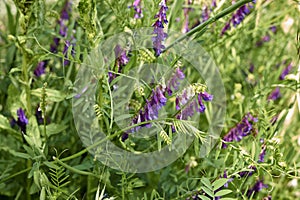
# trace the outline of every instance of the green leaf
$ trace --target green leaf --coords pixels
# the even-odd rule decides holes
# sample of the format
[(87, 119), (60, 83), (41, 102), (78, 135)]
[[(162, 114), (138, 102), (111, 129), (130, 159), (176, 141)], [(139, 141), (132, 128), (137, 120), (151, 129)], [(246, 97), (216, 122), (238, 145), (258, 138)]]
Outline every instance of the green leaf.
[(50, 168), (57, 169), (55, 170), (59, 169), (59, 167), (53, 163), (51, 162), (45, 161), (44, 164)]
[[(66, 98), (66, 94), (62, 93), (62, 92), (57, 90), (51, 89), (46, 88), (45, 91), (46, 89), (46, 96), (47, 94), (46, 100), (49, 101), (54, 102), (58, 102), (62, 101)], [(32, 89), (31, 94), (40, 98), (41, 98), (42, 94), (42, 88), (38, 88), (38, 89), (33, 90)]]
[(208, 179), (204, 177), (201, 179), (201, 181), (205, 186), (211, 190), (212, 190), (212, 186), (209, 180), (210, 179)]
[(223, 196), (232, 192), (232, 191), (228, 189), (224, 189), (224, 190), (219, 191), (214, 195), (217, 196)]
[(25, 159), (30, 159), (31, 157), (31, 156), (25, 153), (19, 152), (17, 152), (13, 150), (9, 150), (10, 153), (15, 156), (18, 157)]
[(229, 180), (225, 178), (221, 178), (217, 180), (212, 183), (213, 189), (215, 191), (221, 187), (225, 185), (224, 184)]
[[(48, 137), (49, 137), (56, 134), (60, 133), (65, 130), (68, 126), (67, 125), (59, 124), (52, 123), (46, 126), (46, 133)], [(40, 125), (40, 128), (43, 128), (43, 125)]]
[(211, 199), (203, 195), (198, 195), (198, 198), (199, 196), (201, 200), (211, 200)]
[(20, 140), (22, 140), (21, 135), (22, 134), (17, 131), (11, 128), (9, 121), (7, 118), (0, 114), (0, 129), (6, 130), (13, 134), (13, 136)]
[(40, 136), (40, 134), (36, 118), (35, 116), (31, 116), (29, 119), (29, 122), (27, 126), (27, 135), (24, 135), (25, 139), (28, 140), (29, 143), (32, 143), (30, 144), (31, 146), (33, 145), (39, 148), (41, 147), (42, 143)]
[(201, 189), (208, 195), (212, 197), (214, 197), (214, 195), (212, 191), (206, 187), (202, 186)]

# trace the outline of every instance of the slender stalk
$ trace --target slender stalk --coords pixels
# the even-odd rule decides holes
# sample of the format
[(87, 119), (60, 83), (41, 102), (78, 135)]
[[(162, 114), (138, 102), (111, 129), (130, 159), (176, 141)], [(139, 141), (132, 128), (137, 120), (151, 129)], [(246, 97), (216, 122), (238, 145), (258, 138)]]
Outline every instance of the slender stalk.
[[(188, 32), (182, 36), (177, 39), (171, 44), (161, 51), (163, 53), (174, 46), (175, 45), (179, 43), (188, 37), (189, 37), (198, 32), (199, 32), (203, 31), (206, 27), (219, 19), (231, 13), (243, 5), (252, 1), (254, 0), (242, 0), (225, 9), (219, 13), (212, 17), (208, 19), (208, 20), (192, 29)], [(201, 34), (202, 35), (204, 32), (201, 33)]]

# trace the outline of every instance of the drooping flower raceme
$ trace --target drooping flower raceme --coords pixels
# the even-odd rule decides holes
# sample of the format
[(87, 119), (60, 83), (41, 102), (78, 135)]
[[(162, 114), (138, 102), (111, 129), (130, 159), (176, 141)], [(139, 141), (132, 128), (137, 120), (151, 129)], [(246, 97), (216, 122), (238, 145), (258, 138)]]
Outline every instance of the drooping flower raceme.
[[(249, 113), (243, 117), (243, 118), (236, 126), (231, 129), (230, 130), (223, 138), (224, 141), (227, 142), (237, 141), (241, 141), (243, 137), (247, 136), (254, 130), (252, 125), (258, 121), (258, 119), (254, 117)], [(222, 148), (226, 148), (227, 146), (223, 141), (222, 146)]]
[[(131, 125), (132, 125), (152, 120), (158, 118), (159, 111), (162, 107), (166, 105), (167, 100), (166, 95), (172, 96), (170, 95), (172, 95), (174, 91), (178, 90), (178, 87), (180, 83), (180, 80), (184, 79), (185, 75), (184, 74), (180, 69), (178, 66), (172, 74), (169, 80), (165, 86), (162, 85), (164, 84), (159, 84), (156, 88), (152, 90), (152, 92), (150, 96), (146, 101), (145, 105), (144, 106), (133, 119)], [(139, 130), (140, 128), (145, 127), (151, 127), (151, 124), (147, 123), (139, 126), (137, 126), (131, 129), (127, 132), (123, 134), (122, 139), (122, 141), (125, 141), (128, 137), (128, 133), (133, 133)]]
[(231, 24), (235, 27), (241, 23), (244, 19), (250, 12), (250, 11), (253, 7), (253, 4), (257, 2), (254, 0), (253, 1), (240, 7), (232, 16), (232, 18), (226, 24), (223, 28), (221, 32), (221, 36), (225, 34), (225, 32), (229, 30), (231, 28)]
[[(59, 35), (62, 37), (66, 37), (67, 35), (67, 28), (68, 22), (70, 18), (70, 15), (72, 7), (72, 2), (69, 0), (67, 0), (65, 3), (63, 8), (61, 12), (60, 18), (57, 22), (59, 26)], [(39, 77), (40, 76), (45, 73), (45, 69), (47, 64), (47, 61), (42, 61), (38, 63), (37, 66), (34, 71), (35, 76)], [(50, 52), (55, 53), (57, 53), (60, 40), (60, 38), (59, 37), (55, 37), (53, 38), (53, 42), (50, 46)], [(71, 43), (68, 39), (65, 43), (65, 46), (63, 52), (66, 58), (68, 50), (68, 49), (72, 44), (74, 49), (75, 42), (74, 41), (75, 39), (72, 35), (72, 41)], [(67, 59), (64, 60), (64, 65), (68, 65), (69, 64), (69, 60)], [(72, 53), (74, 56), (74, 50), (73, 48)]]
[(166, 25), (168, 22), (166, 15), (166, 12), (168, 8), (166, 4), (166, 0), (162, 0), (160, 4), (160, 9), (158, 13), (156, 14), (154, 18), (157, 19), (155, 23), (152, 25), (154, 28), (153, 34), (157, 35), (153, 37), (152, 38), (153, 44), (153, 48), (155, 52), (155, 55), (158, 56), (160, 55), (162, 51), (165, 47), (163, 44), (163, 42), (167, 37), (167, 33), (164, 32), (164, 24)]

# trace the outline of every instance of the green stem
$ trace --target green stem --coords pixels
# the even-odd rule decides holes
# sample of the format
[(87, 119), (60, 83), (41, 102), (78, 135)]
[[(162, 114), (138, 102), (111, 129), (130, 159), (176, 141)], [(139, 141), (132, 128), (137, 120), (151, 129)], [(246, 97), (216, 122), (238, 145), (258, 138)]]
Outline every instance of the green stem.
[(55, 161), (67, 169), (75, 173), (82, 175), (93, 176), (97, 178), (98, 178), (100, 177), (90, 172), (82, 171), (68, 165), (62, 162), (62, 161), (55, 157), (53, 157), (54, 162)]
[(25, 169), (16, 173), (9, 176), (5, 178), (0, 180), (0, 183), (3, 183), (10, 179), (11, 179), (17, 176), (27, 172), (31, 170), (32, 168), (33, 167), (29, 167)]
[[(195, 33), (203, 31), (206, 27), (219, 19), (231, 13), (243, 5), (252, 1), (254, 0), (242, 0), (225, 9), (216, 15), (208, 19), (208, 20), (201, 24), (197, 26), (182, 36), (177, 39), (171, 44), (165, 48), (162, 52), (162, 53), (173, 47), (175, 45), (179, 43), (186, 38), (191, 36)], [(204, 32), (201, 33), (201, 34), (202, 35)]]

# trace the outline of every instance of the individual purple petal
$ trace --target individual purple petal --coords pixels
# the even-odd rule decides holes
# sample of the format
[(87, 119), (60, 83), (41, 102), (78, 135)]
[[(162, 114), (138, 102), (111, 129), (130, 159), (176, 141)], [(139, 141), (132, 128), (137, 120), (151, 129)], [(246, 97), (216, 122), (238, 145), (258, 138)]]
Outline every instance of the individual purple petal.
[(211, 95), (206, 92), (201, 92), (200, 95), (203, 99), (205, 101), (212, 101), (213, 97), (213, 95)]
[(201, 113), (203, 113), (205, 110), (206, 109), (202, 101), (202, 99), (201, 94), (198, 94), (198, 101), (199, 107), (198, 111)]

